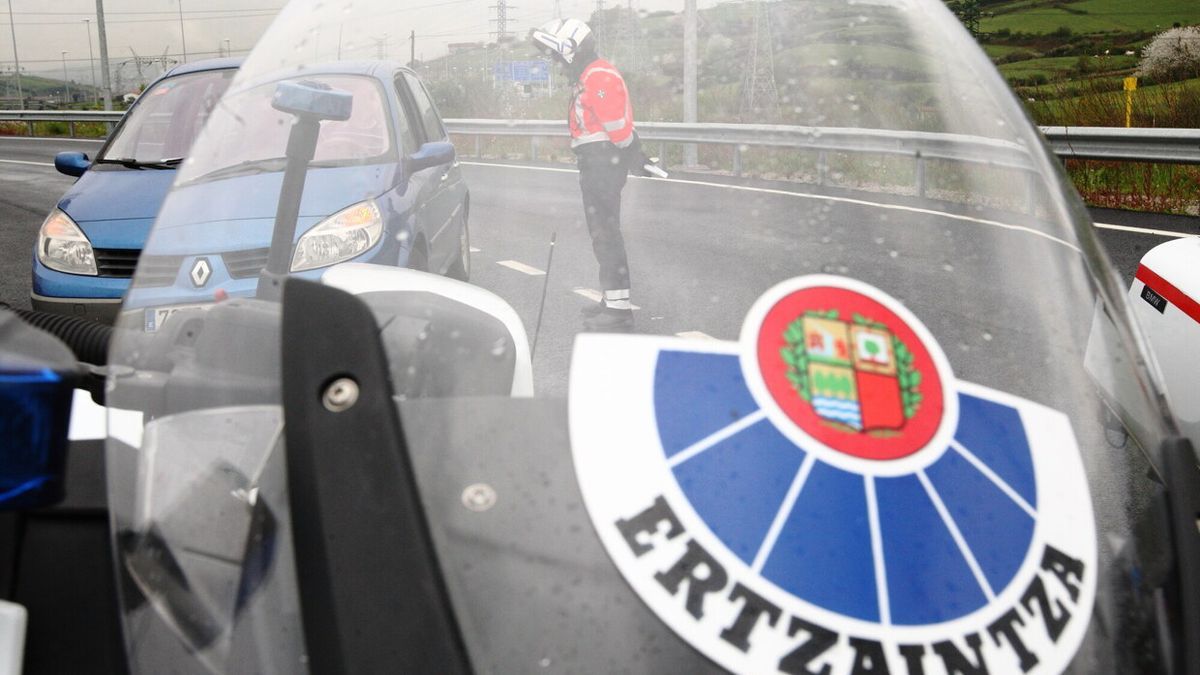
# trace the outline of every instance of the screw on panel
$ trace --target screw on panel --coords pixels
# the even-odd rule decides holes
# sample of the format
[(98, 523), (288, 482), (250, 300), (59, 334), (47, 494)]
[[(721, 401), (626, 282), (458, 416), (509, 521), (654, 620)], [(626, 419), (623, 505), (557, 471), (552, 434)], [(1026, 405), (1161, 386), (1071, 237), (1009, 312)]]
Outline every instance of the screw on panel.
[(322, 401), (325, 408), (331, 412), (342, 412), (352, 407), (357, 402), (359, 395), (359, 387), (353, 379), (346, 377), (341, 377), (330, 383), (323, 392)]
[(498, 499), (495, 491), (490, 485), (483, 483), (477, 483), (471, 485), (464, 489), (461, 499), (464, 506), (468, 509), (475, 512), (484, 512), (492, 508)]

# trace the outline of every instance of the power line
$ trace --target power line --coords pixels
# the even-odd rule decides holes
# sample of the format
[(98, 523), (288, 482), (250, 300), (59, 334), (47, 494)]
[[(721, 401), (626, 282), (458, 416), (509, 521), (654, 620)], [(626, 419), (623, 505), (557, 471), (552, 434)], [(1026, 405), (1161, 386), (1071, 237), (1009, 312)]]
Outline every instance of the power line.
[[(279, 12), (283, 7), (263, 7), (261, 8), (245, 8), (214, 10), (183, 10), (183, 14), (215, 14), (237, 12), (253, 12), (268, 11)], [(105, 11), (106, 15), (146, 15), (163, 14), (178, 15), (178, 10), (139, 10), (113, 11)], [(76, 16), (87, 12), (39, 11), (14, 11), (15, 15), (43, 15)]]
[[(243, 14), (223, 16), (215, 16), (197, 17), (188, 19), (189, 22), (251, 18), (269, 18), (274, 17), (275, 13), (256, 13), (254, 14)], [(177, 22), (179, 18), (109, 20), (108, 25), (117, 24), (129, 24)], [(10, 25), (21, 26), (57, 26), (76, 25), (78, 21), (22, 21)], [(8, 25), (8, 22), (0, 21), (0, 25)]]

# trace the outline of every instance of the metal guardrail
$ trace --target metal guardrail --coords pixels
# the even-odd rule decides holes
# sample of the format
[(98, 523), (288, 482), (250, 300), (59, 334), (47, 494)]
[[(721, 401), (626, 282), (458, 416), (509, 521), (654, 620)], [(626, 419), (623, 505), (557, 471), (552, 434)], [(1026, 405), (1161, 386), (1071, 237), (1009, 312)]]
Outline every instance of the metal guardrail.
[(35, 136), (34, 122), (67, 122), (70, 138), (76, 137), (76, 129), (75, 124), (79, 122), (102, 122), (109, 123), (110, 132), (112, 125), (120, 121), (125, 111), (83, 111), (41, 110), (22, 110), (20, 111), (0, 111), (0, 122), (7, 121), (26, 122), (28, 136)]
[[(655, 123), (639, 123), (636, 128), (643, 143), (717, 144), (733, 146), (733, 171), (740, 176), (742, 149), (752, 147), (785, 147), (818, 151), (818, 173), (823, 176), (827, 169), (827, 152), (855, 152), (906, 156), (922, 159), (942, 159), (985, 164), (1028, 171), (1033, 169), (1027, 149), (1016, 143), (974, 136), (926, 132), (771, 125)], [(451, 134), (475, 136), (477, 157), (480, 153), (479, 139), (483, 136), (527, 136), (531, 138), (531, 157), (537, 159), (537, 138), (568, 136), (565, 124), (559, 121), (521, 120), (449, 119), (444, 121)]]
[(1062, 158), (1167, 163), (1200, 164), (1200, 129), (1094, 127), (1056, 126), (1041, 128), (1054, 153)]
[[(640, 123), (638, 129), (643, 141), (666, 143), (723, 144), (735, 146), (735, 170), (740, 147), (759, 146), (791, 147), (830, 151), (871, 152), (968, 161), (978, 160), (968, 149), (977, 150), (986, 145), (991, 157), (990, 162), (1020, 168), (1028, 167), (1028, 157), (1018, 144), (972, 136), (923, 132), (771, 125)], [(1200, 164), (1200, 129), (1049, 126), (1040, 128), (1054, 153), (1064, 159)], [(445, 123), (452, 134), (490, 136), (566, 137), (567, 131), (562, 121), (520, 120), (448, 119)], [(0, 111), (0, 121), (39, 122), (119, 122), (124, 111), (28, 111)]]

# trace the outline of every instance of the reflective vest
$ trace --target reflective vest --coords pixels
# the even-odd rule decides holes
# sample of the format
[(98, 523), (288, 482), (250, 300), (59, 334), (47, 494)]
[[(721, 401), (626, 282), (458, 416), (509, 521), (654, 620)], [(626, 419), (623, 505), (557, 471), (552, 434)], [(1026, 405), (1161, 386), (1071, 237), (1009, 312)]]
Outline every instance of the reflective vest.
[(568, 113), (572, 148), (599, 141), (610, 141), (621, 148), (628, 147), (633, 141), (633, 113), (625, 83), (621, 75), (612, 64), (602, 59), (597, 59), (588, 65), (581, 74), (576, 85)]

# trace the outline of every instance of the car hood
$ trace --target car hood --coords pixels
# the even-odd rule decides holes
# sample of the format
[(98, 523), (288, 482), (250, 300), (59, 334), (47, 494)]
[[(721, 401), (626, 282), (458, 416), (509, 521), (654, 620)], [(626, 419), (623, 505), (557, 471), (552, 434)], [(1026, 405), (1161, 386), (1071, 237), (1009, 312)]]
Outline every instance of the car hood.
[[(226, 251), (269, 246), (283, 173), (273, 172), (208, 181), (203, 181), (177, 187), (167, 199), (156, 225), (153, 238), (147, 248), (147, 253), (168, 255)], [(321, 220), (354, 203), (379, 196), (391, 188), (397, 168), (395, 164), (312, 169), (308, 174), (293, 241)]]
[(95, 221), (153, 219), (157, 214), (162, 203), (176, 176), (175, 169), (147, 169), (141, 170), (104, 168), (86, 171), (59, 201), (58, 207), (65, 212), (77, 223), (82, 224)]
[[(197, 182), (179, 186), (164, 206), (159, 229), (163, 230), (200, 223), (266, 218), (273, 219), (277, 208), (283, 171)], [(308, 174), (299, 210), (300, 216), (323, 217), (354, 203), (379, 196), (391, 187), (397, 167), (393, 164), (311, 169)]]

